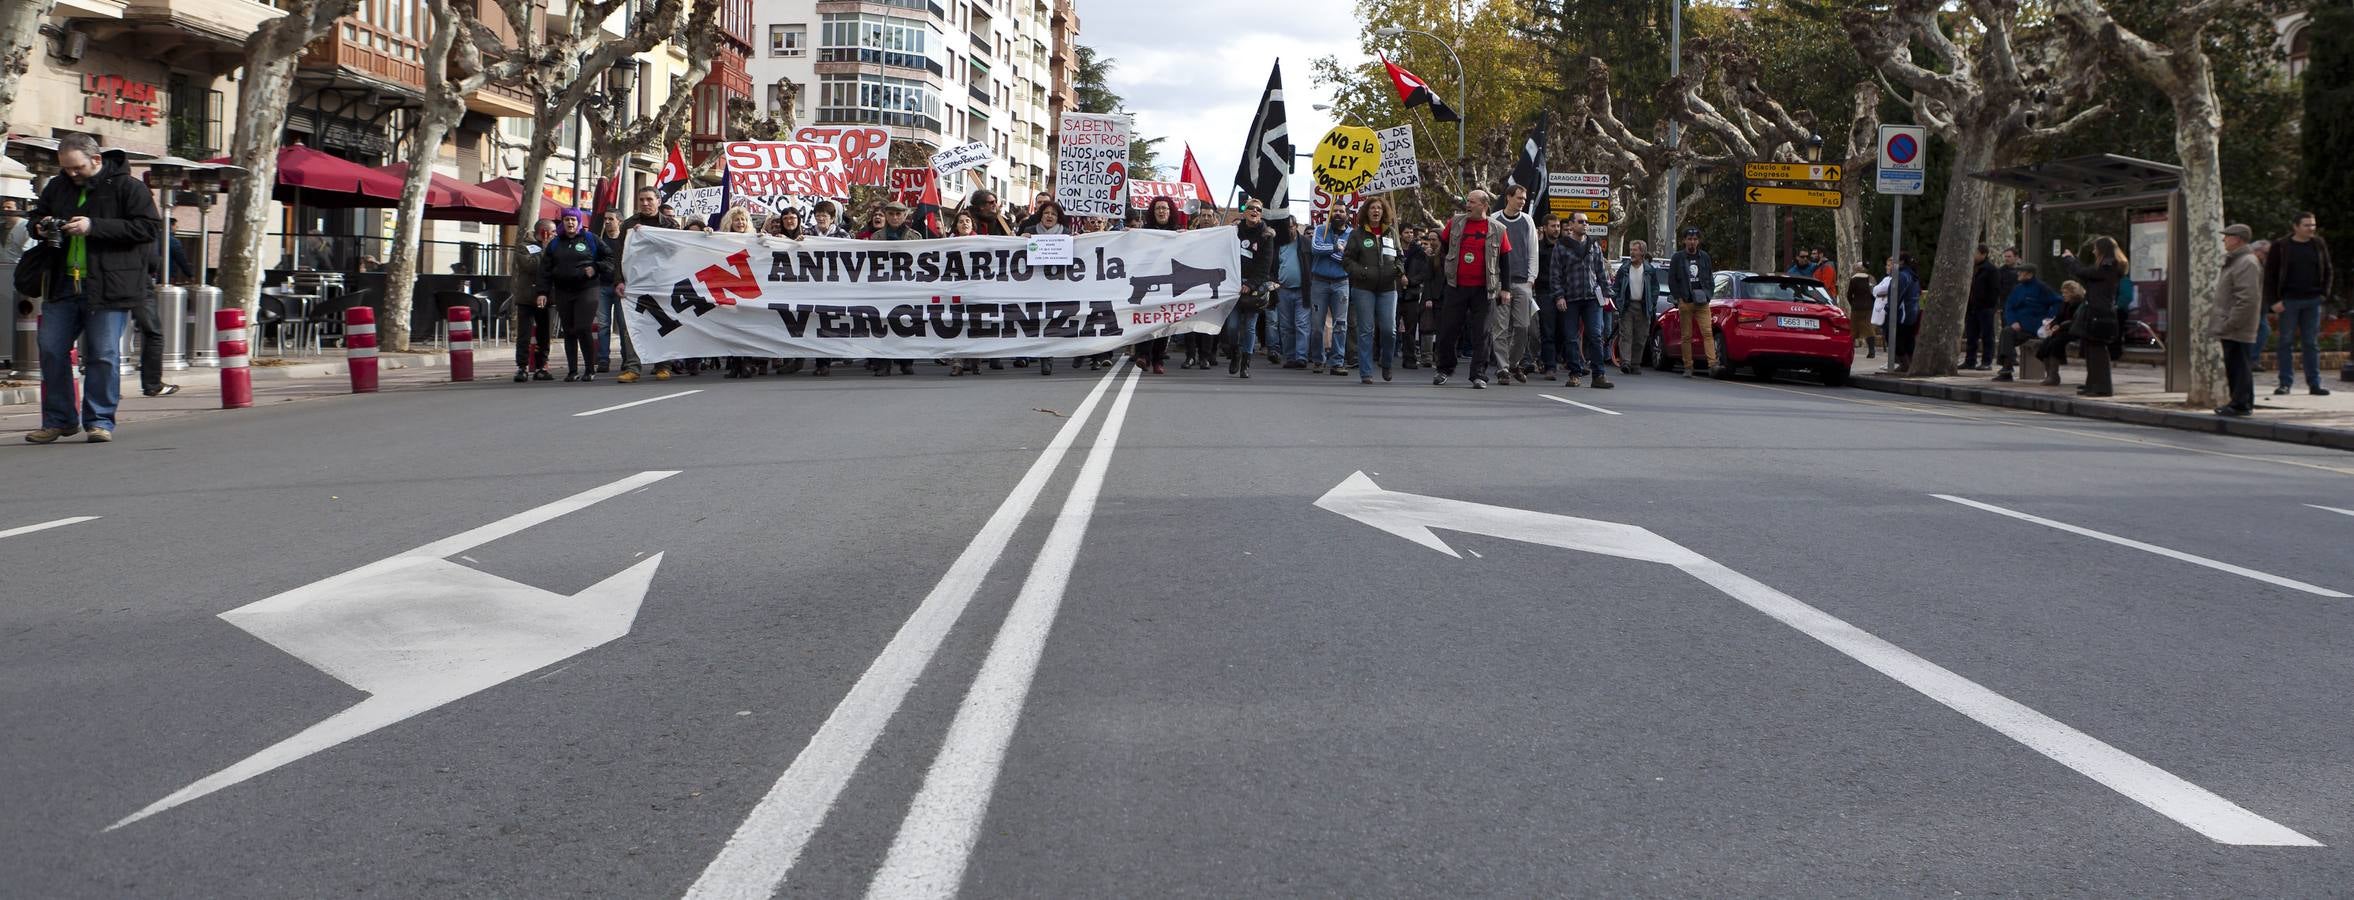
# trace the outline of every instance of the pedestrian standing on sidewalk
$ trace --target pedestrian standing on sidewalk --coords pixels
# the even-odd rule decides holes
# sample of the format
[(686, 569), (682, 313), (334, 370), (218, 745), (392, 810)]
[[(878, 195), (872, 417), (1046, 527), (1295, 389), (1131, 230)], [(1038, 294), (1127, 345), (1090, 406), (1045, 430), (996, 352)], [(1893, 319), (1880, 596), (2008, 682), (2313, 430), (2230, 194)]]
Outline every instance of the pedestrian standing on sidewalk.
[(1348, 277), (1354, 351), (1360, 384), (1372, 384), (1372, 372), (1377, 366), (1384, 382), (1392, 380), (1392, 360), (1397, 348), (1396, 316), (1401, 270), (1392, 210), (1387, 200), (1378, 196), (1365, 201), (1360, 210), (1361, 222), (1343, 238), (1343, 264)]
[(1604, 337), (1604, 314), (1600, 289), (1605, 282), (1604, 251), (1586, 236), (1589, 224), (1584, 213), (1572, 214), (1567, 233), (1553, 247), (1554, 292), (1549, 303), (1560, 313), (1565, 349), (1564, 386), (1579, 387), (1581, 376), (1590, 376), (1593, 388), (1608, 389), (1613, 386), (1605, 374), (1610, 360)]
[(2246, 417), (2253, 412), (2253, 380), (2247, 348), (2255, 341), (2264, 301), (2264, 273), (2250, 246), (2255, 237), (2252, 228), (2244, 224), (2234, 224), (2222, 230), (2225, 259), (2215, 299), (2208, 335), (2221, 343), (2229, 392), (2229, 401), (2215, 410), (2217, 415), (2227, 417)]
[(1470, 383), (1475, 390), (1487, 387), (1488, 366), (1495, 356), (1489, 319), (1511, 299), (1501, 273), (1501, 260), (1508, 247), (1505, 230), (1488, 215), (1489, 194), (1475, 188), (1466, 198), (1465, 211), (1452, 217), (1440, 234), (1438, 267), (1447, 291), (1440, 305), (1436, 353), (1438, 373), (1432, 383), (1441, 386), (1454, 376), (1466, 340), (1470, 345)]
[[(561, 221), (560, 232), (540, 254), (539, 298), (555, 309), (564, 341), (568, 372), (565, 382), (589, 382), (595, 377), (590, 330), (600, 296), (600, 278), (611, 263), (602, 241), (582, 229), (579, 217), (567, 214)], [(723, 223), (737, 222), (742, 208), (730, 212)], [(742, 228), (749, 232), (748, 213), (740, 219)]]
[(1670, 286), (1678, 314), (1678, 345), (1676, 350), (1681, 356), (1686, 377), (1694, 377), (1701, 366), (1695, 366), (1694, 346), (1699, 347), (1698, 358), (1702, 365), (1713, 367), (1713, 337), (1709, 306), (1713, 291), (1714, 272), (1711, 257), (1701, 246), (1702, 233), (1698, 227), (1687, 227), (1682, 233), (1682, 247), (1670, 260)]
[(1610, 284), (1617, 304), (1616, 339), (1622, 374), (1635, 375), (1641, 372), (1654, 327), (1654, 299), (1661, 290), (1659, 274), (1653, 268), (1646, 241), (1635, 240), (1628, 243), (1629, 258), (1618, 269)]
[(1996, 382), (2013, 382), (2018, 348), (2036, 340), (2046, 325), (2058, 320), (2062, 306), (2060, 295), (2038, 279), (2032, 267), (2021, 266), (2012, 269), (2014, 284), (2004, 303), (1997, 352), (2000, 371), (1991, 379)]
[[(51, 218), (62, 220), (33, 235), (50, 245), (42, 252), (28, 252), (18, 263), (46, 267), (38, 337), (42, 376), (42, 427), (24, 436), (29, 443), (48, 444), (86, 430), (89, 443), (112, 441), (120, 395), (120, 346), (124, 331), (147, 293), (145, 260), (161, 231), (161, 219), (145, 186), (129, 174), (127, 155), (118, 150), (101, 153), (94, 138), (74, 133), (60, 139), (56, 153), (59, 173), (47, 182), (29, 212), (34, 223)], [(76, 409), (72, 355), (77, 343), (89, 349), (82, 360), (81, 402)]]
[(1849, 277), (1845, 298), (1851, 319), (1867, 350), (1866, 359), (1877, 357), (1879, 326), (1884, 319), (1883, 292), (1878, 291), (1872, 278), (1860, 269)]
[(2301, 350), (2310, 394), (2319, 396), (2331, 393), (2321, 385), (2317, 340), (2324, 303), (2334, 292), (2334, 270), (2327, 242), (2319, 236), (2316, 216), (2311, 212), (2300, 212), (2294, 216), (2292, 233), (2271, 243), (2265, 274), (2266, 306), (2279, 315), (2277, 354), (2278, 386), (2273, 394), (2288, 395), (2294, 382), (2295, 367), (2291, 349)]
[(1528, 188), (1515, 184), (1507, 189), (1503, 210), (1493, 218), (1505, 237), (1503, 259), (1499, 262), (1507, 293), (1490, 325), (1497, 385), (1527, 382), (1527, 375), (1523, 364), (1535, 333), (1536, 309), (1534, 286), (1540, 249), (1537, 223), (1526, 212)]
[[(179, 392), (179, 386), (162, 381), (162, 365), (165, 341), (164, 331), (158, 308), (160, 300), (159, 293), (151, 288), (134, 311), (134, 326), (139, 333), (140, 356), (139, 369), (143, 397), (167, 396)], [(148, 257), (149, 277), (154, 284), (168, 283), (159, 255), (150, 252)], [(173, 246), (173, 269), (186, 272), (187, 265), (175, 238), (166, 237)]]
[[(551, 353), (550, 338), (550, 309), (544, 286), (539, 286), (530, 298), (520, 298), (514, 305), (517, 372), (513, 380), (518, 383), (553, 380), (546, 368)], [(545, 251), (558, 235), (554, 220), (542, 218), (535, 222), (532, 239), (524, 248), (535, 267), (544, 272)]]
[[(639, 228), (677, 229), (680, 225), (676, 219), (662, 210), (657, 192), (651, 188), (639, 190), (634, 197), (635, 214), (622, 223), (622, 237), (612, 245), (613, 260), (612, 267), (615, 273), (615, 302), (606, 310), (611, 332), (618, 335), (622, 354), (622, 370), (616, 380), (622, 383), (634, 383), (641, 378), (641, 365), (621, 307), (626, 301), (627, 291), (623, 265), (627, 244)], [(657, 363), (655, 378), (666, 381), (671, 376), (667, 363)]]
[(2004, 287), (2001, 270), (1992, 262), (1989, 245), (1981, 244), (1975, 248), (1973, 269), (1965, 312), (1964, 357), (1961, 370), (1983, 370), (1993, 368), (1996, 323), (2002, 303)]
[(2063, 252), (2063, 260), (2073, 279), (2083, 283), (2086, 298), (2076, 311), (2071, 327), (2087, 370), (2086, 382), (2076, 393), (2090, 397), (2107, 397), (2113, 394), (2110, 372), (2112, 359), (2107, 346), (2121, 337), (2121, 324), (2116, 305), (2118, 290), (2128, 271), (2128, 258), (2112, 238), (2101, 236), (2094, 239), (2091, 250), (2095, 261), (2089, 265), (2079, 261), (2073, 251)]

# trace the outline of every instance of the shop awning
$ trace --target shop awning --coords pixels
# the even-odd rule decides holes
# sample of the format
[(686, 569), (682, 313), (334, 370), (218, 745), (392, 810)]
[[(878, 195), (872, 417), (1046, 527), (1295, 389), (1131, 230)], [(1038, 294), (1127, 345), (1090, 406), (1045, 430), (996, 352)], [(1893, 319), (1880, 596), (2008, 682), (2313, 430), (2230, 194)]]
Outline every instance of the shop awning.
[[(468, 183), (436, 172), (431, 174), (428, 183), (427, 205), (424, 218), (429, 220), (462, 221), (495, 224), (508, 224), (514, 221), (517, 205), (514, 199), (487, 188)], [(381, 171), (405, 182), (410, 170), (406, 162), (382, 167)]]
[[(402, 187), (402, 179), (372, 168), (302, 146), (281, 147), (277, 160), (276, 185), (271, 196), (280, 201), (316, 208), (383, 208), (397, 205)], [(206, 161), (213, 163), (230, 163), (232, 158), (223, 157)], [(434, 201), (429, 189), (428, 204)]]
[[(522, 185), (518, 179), (502, 177), (481, 182), (476, 186), (482, 189), (495, 192), (512, 203), (520, 205), (524, 192)], [(539, 211), (534, 218), (559, 219), (568, 214), (577, 214), (585, 220), (587, 216), (584, 211), (565, 207), (543, 195), (539, 199)]]

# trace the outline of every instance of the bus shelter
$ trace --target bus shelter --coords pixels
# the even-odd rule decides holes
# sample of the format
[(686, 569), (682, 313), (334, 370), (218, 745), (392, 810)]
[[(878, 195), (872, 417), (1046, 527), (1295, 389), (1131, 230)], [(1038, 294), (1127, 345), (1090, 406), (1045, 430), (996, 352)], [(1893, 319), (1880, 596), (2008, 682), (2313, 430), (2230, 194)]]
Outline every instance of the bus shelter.
[(2188, 390), (2190, 340), (2189, 241), (2182, 224), (2185, 217), (2181, 167), (2111, 154), (2100, 154), (1973, 173), (1975, 178), (2024, 193), (2021, 248), (2024, 260), (2036, 260), (2041, 251), (2043, 263), (2057, 263), (2059, 243), (2040, 247), (2042, 213), (2123, 210), (2133, 214), (2126, 234), (2118, 237), (2132, 262), (2137, 314), (2155, 310), (2164, 348), (2164, 387), (2168, 392)]

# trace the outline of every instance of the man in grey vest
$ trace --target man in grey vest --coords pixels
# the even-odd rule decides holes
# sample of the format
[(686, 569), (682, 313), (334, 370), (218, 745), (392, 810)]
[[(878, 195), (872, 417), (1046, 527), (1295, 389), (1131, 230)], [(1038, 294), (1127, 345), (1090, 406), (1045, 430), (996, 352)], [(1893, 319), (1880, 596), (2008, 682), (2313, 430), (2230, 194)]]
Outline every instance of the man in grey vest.
[(1504, 209), (1491, 219), (1506, 237), (1500, 268), (1508, 296), (1506, 303), (1499, 306), (1489, 324), (1496, 372), (1496, 384), (1526, 383), (1528, 379), (1523, 362), (1529, 355), (1536, 314), (1534, 284), (1539, 267), (1538, 254), (1540, 247), (1537, 223), (1525, 211), (1529, 192), (1522, 185), (1511, 185), (1505, 196)]

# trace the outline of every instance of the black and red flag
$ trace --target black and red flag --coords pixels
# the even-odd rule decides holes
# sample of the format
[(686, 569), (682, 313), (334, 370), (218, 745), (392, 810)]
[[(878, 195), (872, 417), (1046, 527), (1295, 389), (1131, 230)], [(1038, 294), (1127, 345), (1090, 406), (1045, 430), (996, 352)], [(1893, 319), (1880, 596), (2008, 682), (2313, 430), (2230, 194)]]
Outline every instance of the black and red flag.
[(687, 161), (680, 147), (674, 143), (670, 148), (664, 164), (656, 178), (657, 192), (661, 201), (665, 204), (673, 194), (689, 185), (691, 177)]
[(1438, 122), (1461, 122), (1461, 116), (1443, 101), (1427, 83), (1417, 75), (1382, 57), (1382, 61), (1387, 70), (1402, 105), (1409, 109), (1426, 104), (1430, 106), (1434, 117)]

